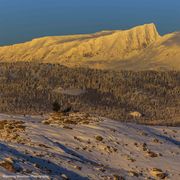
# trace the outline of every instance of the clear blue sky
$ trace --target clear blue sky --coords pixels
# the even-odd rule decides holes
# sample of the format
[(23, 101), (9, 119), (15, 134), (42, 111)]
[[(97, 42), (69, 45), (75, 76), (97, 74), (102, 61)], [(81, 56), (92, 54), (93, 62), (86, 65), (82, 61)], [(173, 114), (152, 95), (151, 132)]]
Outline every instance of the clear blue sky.
[(180, 31), (180, 0), (0, 0), (0, 45), (17, 43), (29, 40), (36, 37), (51, 35), (58, 35), (82, 33), (90, 33), (102, 30), (113, 29), (127, 29), (133, 26), (146, 23), (154, 22), (157, 26), (160, 33), (163, 34), (174, 31)]

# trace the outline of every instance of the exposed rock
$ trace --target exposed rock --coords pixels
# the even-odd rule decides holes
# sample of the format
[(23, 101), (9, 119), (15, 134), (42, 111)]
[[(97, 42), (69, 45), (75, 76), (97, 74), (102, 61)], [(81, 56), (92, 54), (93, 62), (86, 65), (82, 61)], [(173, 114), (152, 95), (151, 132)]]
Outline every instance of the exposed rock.
[(62, 179), (65, 180), (69, 180), (68, 176), (64, 174), (61, 174)]
[(129, 156), (128, 155), (127, 160), (128, 160), (132, 162), (133, 162), (137, 161), (133, 158)]
[(139, 118), (143, 116), (142, 115), (140, 112), (137, 111), (133, 111), (135, 112), (130, 112), (130, 115), (135, 118)]
[(153, 138), (153, 142), (156, 143), (160, 143), (160, 141), (159, 140), (155, 138), (154, 140)]
[(129, 175), (133, 177), (133, 176), (138, 177), (139, 175), (137, 172), (133, 171), (129, 171)]
[(154, 157), (158, 157), (158, 154), (152, 151), (147, 151), (147, 156), (154, 158)]
[(76, 168), (74, 169), (80, 170), (83, 168), (81, 167), (76, 165), (72, 167)]
[(98, 168), (94, 168), (99, 171), (104, 172), (106, 171), (104, 167), (96, 167)]
[(16, 173), (16, 169), (14, 165), (14, 162), (12, 158), (7, 158), (2, 161), (0, 161), (0, 166), (4, 168), (8, 171), (11, 172)]
[(162, 170), (157, 168), (153, 168), (150, 172), (150, 173), (153, 177), (161, 179), (165, 179), (167, 176), (167, 174), (162, 171)]
[(103, 137), (101, 136), (96, 136), (96, 140), (99, 141), (103, 141)]
[(93, 116), (87, 113), (73, 112), (71, 113), (66, 114), (62, 113), (52, 113), (48, 119), (42, 121), (42, 123), (43, 123), (47, 125), (57, 126), (57, 125), (67, 129), (71, 129), (73, 128), (69, 126), (71, 125), (86, 124), (92, 123), (96, 123), (102, 120), (99, 117)]
[(10, 120), (1, 120), (0, 123), (0, 139), (7, 142), (15, 142), (23, 144), (26, 142), (27, 142), (25, 138), (21, 135), (25, 133), (26, 126), (23, 124), (26, 124), (22, 121)]
[(113, 175), (113, 180), (125, 180), (125, 178), (121, 176), (117, 175)]
[(141, 132), (141, 135), (146, 136), (147, 136), (149, 135), (145, 132)]

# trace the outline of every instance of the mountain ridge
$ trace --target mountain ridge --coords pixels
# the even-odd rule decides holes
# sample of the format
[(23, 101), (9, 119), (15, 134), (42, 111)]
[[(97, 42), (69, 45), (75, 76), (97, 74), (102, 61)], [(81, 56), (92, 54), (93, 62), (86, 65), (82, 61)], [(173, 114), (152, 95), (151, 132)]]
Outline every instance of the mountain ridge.
[[(52, 63), (59, 63), (66, 66), (75, 67), (87, 67), (101, 69), (116, 69), (114, 70), (125, 69), (135, 70), (158, 69), (175, 69), (180, 70), (180, 65), (179, 61), (180, 57), (180, 46), (179, 41), (180, 33), (174, 33), (163, 36), (160, 36), (155, 25), (152, 23), (134, 27), (128, 30), (121, 30), (103, 31), (92, 34), (85, 34), (65, 36), (51, 36), (34, 39), (31, 41), (15, 45), (0, 47), (0, 61), (6, 62), (23, 61), (33, 62)], [(173, 42), (177, 42), (174, 45)]]

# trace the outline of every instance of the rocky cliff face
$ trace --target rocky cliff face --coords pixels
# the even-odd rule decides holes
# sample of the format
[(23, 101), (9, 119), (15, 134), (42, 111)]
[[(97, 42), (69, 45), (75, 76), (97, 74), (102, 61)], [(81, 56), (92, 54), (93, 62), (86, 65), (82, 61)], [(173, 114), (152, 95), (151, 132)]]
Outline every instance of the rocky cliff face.
[[(139, 59), (140, 56), (143, 60), (147, 58), (142, 53), (148, 50), (147, 54), (152, 51), (152, 46), (156, 46), (156, 42), (160, 41), (162, 38), (158, 33), (154, 24), (145, 24), (147, 25), (138, 26), (133, 28), (129, 30), (105, 31), (93, 34), (92, 34), (65, 36), (46, 37), (32, 40), (32, 41), (20, 44), (9, 46), (4, 47), (0, 47), (0, 61), (28, 61), (58, 63), (69, 66), (85, 66), (93, 68), (102, 68), (100, 69), (109, 68), (114, 69), (114, 67), (121, 68), (122, 67), (126, 69), (126, 62), (128, 66), (128, 63), (134, 59)], [(154, 48), (151, 54), (152, 58), (159, 55), (157, 53), (153, 54)], [(128, 70), (133, 68), (127, 66)], [(171, 48), (171, 45), (168, 47)]]

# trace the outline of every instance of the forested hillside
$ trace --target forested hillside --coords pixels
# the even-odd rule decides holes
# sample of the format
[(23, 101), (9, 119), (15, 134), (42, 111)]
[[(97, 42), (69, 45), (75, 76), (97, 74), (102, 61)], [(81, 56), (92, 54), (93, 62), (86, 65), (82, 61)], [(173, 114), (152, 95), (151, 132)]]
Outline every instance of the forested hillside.
[[(56, 64), (18, 63), (1, 63), (0, 68), (0, 112), (19, 113), (44, 113), (52, 111), (52, 104), (56, 101), (60, 104), (61, 110), (71, 106), (72, 110), (85, 111), (91, 113), (95, 113), (99, 115), (112, 118), (123, 121), (135, 121), (148, 123), (169, 124), (178, 124), (180, 116), (180, 72), (171, 71), (167, 72), (144, 71), (140, 72), (124, 71), (118, 72), (110, 71), (96, 70), (81, 68), (69, 68)], [(130, 112), (138, 112), (142, 115), (139, 117), (133, 117)]]

